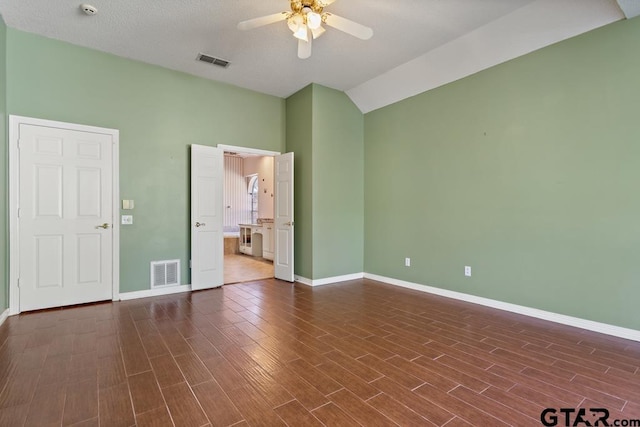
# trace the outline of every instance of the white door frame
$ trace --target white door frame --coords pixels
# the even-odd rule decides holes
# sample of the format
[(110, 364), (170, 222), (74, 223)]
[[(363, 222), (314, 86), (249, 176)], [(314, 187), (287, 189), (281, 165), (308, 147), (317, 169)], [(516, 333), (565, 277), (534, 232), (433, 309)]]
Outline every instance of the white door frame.
[(280, 155), (283, 153), (279, 152), (266, 150), (244, 147), (227, 145), (221, 144), (217, 144), (217, 148), (224, 150), (222, 151), (235, 152), (249, 154), (264, 156), (273, 156)]
[(19, 152), (18, 148), (19, 128), (20, 124), (57, 128), (86, 132), (100, 133), (111, 135), (113, 143), (112, 149), (113, 159), (112, 181), (113, 189), (112, 214), (114, 223), (112, 229), (112, 275), (113, 281), (112, 300), (119, 301), (119, 224), (120, 220), (119, 201), (119, 130), (28, 117), (9, 115), (9, 122), (9, 258), (9, 315), (14, 315), (20, 312), (19, 306), (20, 297), (18, 284), (19, 266), (19, 242), (18, 224), (19, 194)]

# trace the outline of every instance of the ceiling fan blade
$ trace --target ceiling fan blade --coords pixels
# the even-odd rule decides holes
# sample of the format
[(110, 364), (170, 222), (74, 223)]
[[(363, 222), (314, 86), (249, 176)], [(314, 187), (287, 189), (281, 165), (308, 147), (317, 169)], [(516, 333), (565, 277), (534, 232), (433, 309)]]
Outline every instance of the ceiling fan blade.
[(240, 22), (236, 27), (240, 30), (249, 30), (263, 26), (275, 23), (286, 19), (288, 14), (287, 12), (281, 12), (256, 18)]
[(304, 40), (298, 40), (298, 57), (301, 59), (306, 59), (310, 57), (311, 56), (312, 48), (312, 37), (309, 37), (309, 39), (306, 43)]
[(332, 27), (363, 40), (369, 40), (373, 35), (373, 30), (370, 28), (345, 18), (329, 13), (327, 13), (326, 24)]
[(320, 3), (322, 3), (322, 6), (325, 7), (335, 2), (337, 0), (321, 0)]

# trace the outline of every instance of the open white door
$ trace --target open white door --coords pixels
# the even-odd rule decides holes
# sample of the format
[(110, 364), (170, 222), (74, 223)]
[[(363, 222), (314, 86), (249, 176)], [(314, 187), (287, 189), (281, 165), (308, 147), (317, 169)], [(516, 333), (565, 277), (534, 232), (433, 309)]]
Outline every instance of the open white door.
[(198, 145), (191, 145), (191, 282), (192, 290), (204, 289), (222, 286), (224, 278), (223, 273), (224, 258), (223, 245), (223, 196), (224, 174), (224, 151), (218, 148)]
[(277, 279), (294, 282), (294, 224), (293, 215), (294, 189), (293, 185), (294, 161), (294, 157), (293, 153), (286, 153), (282, 155), (275, 156), (275, 207), (274, 212), (275, 234), (275, 245), (274, 274)]

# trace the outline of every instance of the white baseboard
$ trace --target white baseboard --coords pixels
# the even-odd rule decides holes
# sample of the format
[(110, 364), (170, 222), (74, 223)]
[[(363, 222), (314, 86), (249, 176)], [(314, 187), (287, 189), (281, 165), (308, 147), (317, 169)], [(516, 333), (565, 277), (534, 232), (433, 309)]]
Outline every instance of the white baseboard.
[(356, 273), (345, 275), (319, 279), (312, 280), (301, 276), (295, 275), (295, 281), (308, 286), (319, 286), (336, 283), (353, 280), (361, 279), (365, 277), (365, 273)]
[(507, 311), (566, 325), (627, 339), (636, 341), (640, 341), (640, 331), (565, 315), (500, 301), (458, 292), (415, 283), (368, 273), (364, 273), (364, 278), (397, 286), (411, 289), (459, 300)]
[(172, 286), (161, 288), (150, 289), (139, 291), (127, 292), (118, 294), (121, 301), (128, 300), (143, 298), (166, 295), (191, 291), (191, 285), (187, 284), (188, 285)]
[(9, 309), (5, 309), (0, 315), (0, 325), (2, 325), (9, 315)]
[(296, 283), (297, 282), (307, 286), (313, 286), (312, 281), (313, 280), (298, 275), (294, 275), (294, 279)]

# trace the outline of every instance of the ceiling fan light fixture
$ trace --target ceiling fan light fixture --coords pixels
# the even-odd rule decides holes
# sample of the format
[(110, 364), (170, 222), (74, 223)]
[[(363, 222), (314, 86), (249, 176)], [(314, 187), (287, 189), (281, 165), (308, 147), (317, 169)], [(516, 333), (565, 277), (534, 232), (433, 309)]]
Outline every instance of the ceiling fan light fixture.
[(304, 25), (304, 20), (302, 16), (298, 14), (292, 14), (287, 20), (287, 24), (289, 28), (294, 34), (299, 30), (300, 26)]
[(318, 29), (321, 25), (322, 23), (322, 19), (321, 15), (315, 12), (311, 11), (312, 12), (308, 12), (306, 16), (307, 26), (312, 30)]
[(306, 25), (302, 23), (294, 33), (294, 37), (300, 40), (302, 40), (306, 42), (308, 41), (308, 29)]
[(316, 39), (326, 32), (326, 30), (321, 26), (319, 26), (319, 27), (315, 29), (311, 29), (311, 34), (312, 32), (313, 39)]
[(331, 4), (336, 0), (290, 0), (290, 11), (272, 14), (239, 22), (237, 26), (239, 30), (249, 30), (282, 21), (286, 21), (288, 27), (298, 42), (298, 58), (305, 59), (311, 57), (311, 41), (323, 35), (327, 29), (322, 26), (326, 25), (363, 40), (369, 40), (373, 35), (373, 30), (361, 24), (324, 11), (325, 7)]

